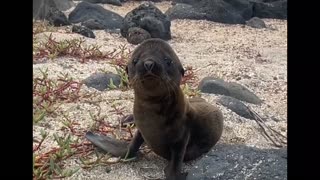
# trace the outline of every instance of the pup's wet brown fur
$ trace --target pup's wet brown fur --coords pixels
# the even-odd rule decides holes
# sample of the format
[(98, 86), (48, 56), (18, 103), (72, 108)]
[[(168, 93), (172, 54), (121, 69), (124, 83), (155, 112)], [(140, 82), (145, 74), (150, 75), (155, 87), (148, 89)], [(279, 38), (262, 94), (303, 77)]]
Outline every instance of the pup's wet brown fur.
[[(209, 151), (215, 145), (222, 135), (223, 127), (223, 117), (221, 111), (216, 107), (208, 103), (203, 98), (195, 98), (187, 99), (180, 88), (180, 84), (184, 71), (181, 62), (171, 47), (164, 41), (160, 39), (150, 39), (145, 41), (136, 48), (132, 55), (127, 67), (127, 73), (135, 94), (133, 116), (138, 130), (135, 135), (128, 148), (127, 154), (126, 158), (131, 158), (135, 156), (144, 141), (158, 155), (168, 160), (168, 164), (165, 169), (165, 173), (166, 179), (175, 180), (179, 180), (186, 179), (186, 173), (181, 173), (183, 161), (192, 160)], [(119, 156), (125, 157), (123, 146), (120, 146), (123, 148), (112, 154)], [(111, 144), (109, 140), (106, 140), (104, 146)], [(109, 147), (109, 153), (115, 152), (113, 147), (112, 152)], [(108, 152), (108, 147), (105, 148)]]

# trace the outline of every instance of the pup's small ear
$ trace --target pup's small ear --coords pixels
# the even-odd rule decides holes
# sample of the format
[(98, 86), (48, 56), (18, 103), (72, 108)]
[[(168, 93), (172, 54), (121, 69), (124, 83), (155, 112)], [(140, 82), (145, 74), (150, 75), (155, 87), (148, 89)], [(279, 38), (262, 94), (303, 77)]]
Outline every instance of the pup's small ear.
[(181, 68), (180, 73), (181, 71), (182, 77), (184, 77), (185, 70), (183, 69), (185, 68)]

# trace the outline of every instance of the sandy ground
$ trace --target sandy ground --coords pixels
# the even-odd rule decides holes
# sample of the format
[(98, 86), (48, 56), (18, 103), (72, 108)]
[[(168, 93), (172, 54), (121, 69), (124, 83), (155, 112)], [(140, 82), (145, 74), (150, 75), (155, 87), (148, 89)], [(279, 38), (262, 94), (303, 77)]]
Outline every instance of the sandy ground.
[[(185, 20), (173, 20), (171, 28), (173, 40), (168, 41), (180, 58), (184, 66), (191, 66), (195, 68), (195, 72), (199, 80), (206, 76), (220, 77), (227, 81), (240, 83), (252, 91), (265, 102), (260, 106), (245, 103), (262, 116), (268, 118), (267, 124), (283, 134), (287, 133), (287, 22), (280, 20), (264, 19), (268, 29), (256, 29), (241, 25), (228, 25), (205, 21)], [(69, 179), (91, 179), (100, 180), (104, 179), (135, 180), (163, 177), (162, 171), (165, 166), (165, 161), (151, 152), (135, 162), (99, 166), (90, 170), (81, 169)], [(262, 135), (256, 122), (241, 117), (222, 106), (217, 105), (223, 111), (225, 118), (225, 128), (222, 139), (219, 143), (240, 144), (262, 148), (272, 148), (271, 144)], [(51, 134), (56, 133), (61, 134), (63, 114), (67, 114), (72, 119), (76, 119), (82, 128), (89, 129), (92, 123), (89, 112), (97, 113), (97, 106), (82, 100), (76, 103), (65, 103), (58, 108), (54, 116), (46, 117), (40, 124), (34, 125), (34, 137), (39, 138), (40, 130), (43, 129)], [(40, 70), (48, 68), (49, 78), (57, 78), (60, 72), (69, 73), (74, 79), (81, 80), (102, 69), (116, 72), (107, 62), (91, 61), (83, 64), (73, 58), (62, 57), (33, 65), (35, 78), (40, 76)], [(117, 124), (118, 116), (110, 113), (112, 102), (124, 107), (126, 113), (131, 113), (133, 104), (133, 90), (125, 91), (116, 90), (100, 92), (94, 89), (83, 86), (81, 92), (97, 92), (96, 96), (89, 100), (94, 101), (102, 108), (100, 116), (105, 116), (105, 121)], [(105, 52), (126, 44), (131, 50), (136, 46), (128, 44), (119, 34), (111, 34), (104, 31), (95, 31), (96, 39), (85, 38), (85, 44), (100, 44)], [(107, 5), (103, 6), (123, 16), (141, 3), (125, 3), (122, 7)], [(62, 32), (54, 32), (52, 36), (58, 40), (82, 37), (77, 34), (66, 34)], [(66, 161), (66, 167), (80, 167), (79, 158), (72, 158)], [(169, 2), (155, 3), (163, 12), (171, 6)], [(58, 145), (49, 140), (44, 143), (44, 148), (40, 151), (45, 152), (51, 147)], [(217, 96), (213, 95), (202, 94), (203, 98), (214, 104)], [(36, 34), (36, 38), (41, 39), (49, 32)], [(193, 163), (187, 163), (184, 168), (190, 168)], [(111, 169), (108, 174), (105, 169)]]

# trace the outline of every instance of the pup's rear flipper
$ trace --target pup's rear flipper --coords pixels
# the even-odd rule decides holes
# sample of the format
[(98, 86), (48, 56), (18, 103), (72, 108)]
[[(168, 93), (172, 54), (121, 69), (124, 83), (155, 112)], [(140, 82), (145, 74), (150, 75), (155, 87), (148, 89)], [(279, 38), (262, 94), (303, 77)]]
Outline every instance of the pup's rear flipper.
[(85, 136), (88, 140), (96, 146), (101, 149), (107, 153), (109, 153), (114, 156), (123, 158), (126, 156), (127, 150), (129, 143), (108, 137), (109, 136), (103, 136), (97, 135), (91, 132), (87, 132)]

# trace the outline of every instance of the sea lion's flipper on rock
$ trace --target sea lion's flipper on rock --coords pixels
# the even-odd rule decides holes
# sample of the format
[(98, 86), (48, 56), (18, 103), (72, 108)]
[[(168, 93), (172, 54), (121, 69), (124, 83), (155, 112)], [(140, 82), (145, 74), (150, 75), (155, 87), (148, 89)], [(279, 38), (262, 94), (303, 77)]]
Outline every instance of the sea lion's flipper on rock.
[(97, 135), (91, 132), (87, 132), (85, 136), (90, 142), (107, 153), (109, 153), (114, 156), (123, 158), (126, 156), (128, 148), (129, 143), (127, 142), (122, 141), (106, 136)]

